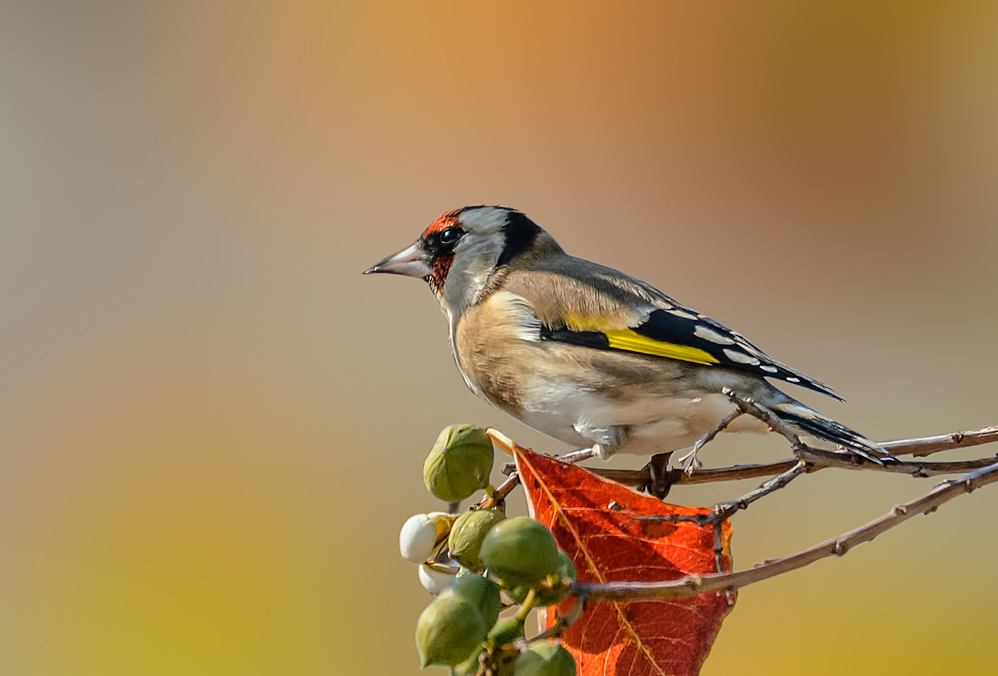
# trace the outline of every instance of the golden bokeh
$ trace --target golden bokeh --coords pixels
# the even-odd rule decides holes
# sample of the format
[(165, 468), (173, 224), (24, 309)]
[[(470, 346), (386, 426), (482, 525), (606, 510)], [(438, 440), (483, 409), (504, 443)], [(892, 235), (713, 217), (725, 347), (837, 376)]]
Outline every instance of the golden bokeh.
[[(456, 421), (492, 425), (544, 452), (563, 449), (475, 399), (463, 386), (447, 350), (445, 325), (426, 286), (409, 279), (360, 277), (364, 268), (408, 244), (441, 212), (466, 204), (497, 203), (520, 208), (552, 232), (570, 252), (627, 270), (745, 334), (776, 357), (836, 387), (849, 403), (801, 397), (875, 439), (899, 438), (998, 424), (994, 253), (998, 242), (998, 8), (992, 3), (375, 2), (5, 3), (0, 10), (0, 602), (0, 673), (28, 676), (416, 674), (413, 623), (428, 598), (397, 551), (397, 529), (410, 514), (439, 508), (420, 483), (421, 460), (442, 426)], [(891, 532), (851, 554), (744, 590), (704, 668), (703, 674), (884, 674), (995, 674), (998, 664), (989, 648), (998, 596), (993, 513), (998, 493), (989, 488)], [(807, 478), (736, 518), (733, 546), (737, 566), (785, 554), (853, 527), (930, 488), (927, 481), (827, 472)], [(783, 456), (778, 439), (721, 439), (702, 456), (712, 466)], [(707, 505), (752, 487), (748, 483), (673, 491), (677, 502)]]

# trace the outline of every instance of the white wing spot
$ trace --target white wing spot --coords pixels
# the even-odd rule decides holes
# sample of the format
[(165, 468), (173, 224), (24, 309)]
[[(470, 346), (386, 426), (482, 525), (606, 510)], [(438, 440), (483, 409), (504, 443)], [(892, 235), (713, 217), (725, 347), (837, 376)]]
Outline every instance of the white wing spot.
[(705, 326), (697, 325), (694, 330), (694, 335), (703, 339), (717, 344), (726, 345), (731, 345), (735, 343), (733, 339)]
[(778, 368), (774, 366), (770, 365), (762, 365), (760, 368), (765, 371), (771, 373), (778, 373)]
[(786, 378), (787, 381), (793, 383), (799, 383), (800, 379), (796, 377), (790, 376)]
[(741, 352), (729, 349), (724, 349), (723, 352), (728, 358), (734, 362), (743, 364), (754, 365), (759, 365), (761, 362), (757, 359)]

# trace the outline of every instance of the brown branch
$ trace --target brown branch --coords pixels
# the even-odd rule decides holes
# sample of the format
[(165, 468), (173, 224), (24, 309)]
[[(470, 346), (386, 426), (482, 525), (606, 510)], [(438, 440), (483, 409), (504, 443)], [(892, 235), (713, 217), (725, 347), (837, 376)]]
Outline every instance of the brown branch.
[[(688, 473), (678, 468), (669, 471), (671, 485), (681, 484), (686, 485), (738, 480), (770, 476), (787, 470), (796, 464), (798, 460), (792, 459), (777, 463), (741, 465), (724, 468), (704, 469), (694, 470)], [(649, 480), (649, 472), (645, 470), (616, 469), (586, 466), (586, 469), (600, 476), (628, 486), (640, 486)]]
[(922, 461), (895, 461), (879, 465), (857, 455), (847, 452), (816, 449), (805, 445), (800, 455), (808, 464), (812, 472), (827, 468), (860, 469), (891, 473), (905, 474), (918, 478), (923, 478), (940, 474), (965, 472), (991, 465), (995, 462), (995, 458), (985, 458), (966, 461), (946, 462)]
[[(881, 446), (895, 456), (904, 455), (923, 457), (939, 452), (977, 446), (998, 441), (998, 427), (991, 427), (969, 432), (956, 432), (944, 435), (882, 442)], [(926, 477), (940, 474), (965, 472), (988, 463), (985, 459), (951, 463), (936, 462), (901, 462), (882, 467), (877, 465), (847, 454), (823, 451), (832, 457), (830, 466), (911, 474), (915, 477)], [(783, 461), (765, 464), (738, 465), (724, 468), (703, 469), (686, 472), (680, 469), (670, 470), (672, 484), (697, 484), (758, 478), (785, 472), (796, 464), (797, 460), (789, 459)], [(648, 481), (649, 477), (647, 470), (629, 470), (586, 467), (594, 473), (627, 486), (638, 486)], [(820, 450), (808, 447), (811, 452), (816, 453)]]
[(723, 573), (727, 572), (723, 564), (723, 554), (724, 550), (723, 541), (723, 522), (715, 522), (713, 525), (714, 545), (713, 549), (715, 558), (716, 572)]
[(800, 439), (790, 425), (785, 422), (764, 406), (748, 398), (743, 398), (729, 388), (723, 388), (722, 393), (744, 413), (755, 417), (765, 423), (774, 431), (779, 433), (788, 441), (795, 456), (800, 457), (801, 452), (808, 448)]
[[(664, 522), (691, 522), (701, 527), (711, 524), (718, 526), (738, 511), (747, 509), (750, 504), (784, 487), (796, 478), (811, 471), (808, 465), (805, 461), (799, 461), (788, 470), (768, 480), (749, 493), (737, 499), (715, 505), (711, 513), (687, 515), (648, 515), (626, 512), (628, 516), (636, 520)], [(610, 505), (618, 511), (624, 511), (623, 507)]]
[(919, 514), (929, 514), (951, 499), (998, 481), (998, 462), (963, 476), (942, 482), (926, 494), (905, 504), (896, 506), (885, 515), (858, 528), (805, 550), (779, 559), (766, 561), (748, 570), (732, 573), (691, 576), (678, 580), (654, 583), (616, 582), (601, 584), (578, 583), (572, 588), (576, 594), (586, 594), (590, 601), (616, 601), (620, 602), (682, 599), (706, 593), (727, 592), (801, 568), (821, 559), (833, 556), (841, 556), (857, 545), (871, 541), (877, 536)]
[(924, 457), (938, 452), (970, 447), (998, 441), (998, 427), (990, 427), (970, 432), (955, 432), (950, 434), (919, 438), (881, 442), (881, 447), (895, 455), (912, 455), (916, 457)]
[(554, 625), (530, 641), (542, 640), (550, 638), (558, 638), (574, 624), (583, 613), (588, 602), (588, 595), (584, 592), (577, 592), (574, 594), (575, 600), (568, 612), (563, 615), (559, 615)]
[[(800, 475), (831, 467), (849, 469), (871, 469), (877, 471), (906, 474), (918, 478), (987, 468), (995, 464), (998, 457), (953, 462), (901, 461), (878, 464), (848, 451), (830, 451), (813, 448), (802, 442), (793, 430), (766, 408), (726, 391), (727, 395), (738, 408), (696, 443), (700, 448), (710, 441), (739, 415), (746, 414), (760, 419), (787, 439), (798, 459), (763, 465), (753, 465), (715, 470), (670, 470), (670, 478), (675, 483), (698, 483), (763, 476), (780, 472), (741, 498), (715, 505), (712, 513), (687, 516), (651, 516), (632, 514), (634, 519), (675, 522), (693, 522), (700, 526), (713, 525), (715, 533), (715, 558), (718, 572), (723, 574), (722, 555), (720, 546), (721, 528), (724, 521), (763, 497), (783, 488)], [(884, 445), (896, 453), (923, 456), (949, 449), (974, 446), (998, 440), (998, 428), (986, 428), (978, 431), (888, 442)], [(603, 470), (588, 468), (603, 476), (629, 485), (642, 485), (650, 479), (649, 471)], [(514, 473), (489, 496), (481, 501), (479, 507), (491, 507), (500, 502), (519, 484), (519, 475)], [(511, 454), (518, 444), (496, 430), (490, 428), (487, 433), (499, 448)], [(564, 459), (569, 462), (578, 462), (592, 456), (591, 451), (585, 450), (568, 454)]]
[[(631, 515), (636, 519), (667, 522), (692, 521), (702, 526), (713, 525), (715, 540), (715, 558), (718, 572), (723, 574), (721, 553), (717, 547), (720, 537), (720, 530), (724, 521), (763, 497), (783, 488), (800, 475), (831, 467), (851, 469), (872, 468), (882, 471), (908, 474), (915, 477), (925, 477), (942, 473), (960, 472), (987, 467), (995, 463), (998, 457), (958, 462), (904, 462), (891, 458), (891, 462), (880, 463), (848, 451), (829, 451), (813, 448), (803, 443), (790, 426), (768, 409), (725, 388), (724, 393), (737, 407), (736, 411), (724, 418), (716, 428), (698, 440), (696, 449), (710, 441), (740, 414), (747, 414), (757, 418), (785, 437), (798, 460), (796, 464), (772, 478), (741, 498), (715, 505), (712, 513), (689, 516), (653, 516)], [(913, 445), (922, 452), (931, 447), (937, 448), (942, 444), (964, 444), (964, 435), (951, 435), (947, 437), (937, 437), (927, 443)], [(988, 431), (978, 437), (984, 439), (989, 438)], [(913, 448), (909, 441), (906, 448)]]

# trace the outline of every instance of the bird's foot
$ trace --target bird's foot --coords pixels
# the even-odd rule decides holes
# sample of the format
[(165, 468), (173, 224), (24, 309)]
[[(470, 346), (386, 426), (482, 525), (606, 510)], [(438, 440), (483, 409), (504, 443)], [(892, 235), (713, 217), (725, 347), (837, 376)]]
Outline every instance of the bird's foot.
[(673, 481), (673, 477), (669, 467), (671, 452), (653, 455), (648, 462), (642, 469), (642, 471), (648, 470), (649, 478), (645, 483), (638, 487), (639, 490), (644, 491), (659, 499), (663, 499), (668, 495)]
[(679, 464), (683, 466), (683, 471), (688, 474), (691, 474), (694, 470), (698, 470), (702, 468), (702, 464), (697, 457), (698, 453), (704, 445), (698, 441), (689, 452), (678, 459)]
[(737, 418), (744, 413), (741, 408), (737, 408), (720, 421), (715, 427), (704, 434), (696, 441), (689, 453), (679, 458), (679, 462), (683, 467), (683, 471), (690, 475), (695, 470), (700, 470), (702, 466), (697, 457), (699, 452), (705, 445), (713, 440), (719, 433), (723, 431)]

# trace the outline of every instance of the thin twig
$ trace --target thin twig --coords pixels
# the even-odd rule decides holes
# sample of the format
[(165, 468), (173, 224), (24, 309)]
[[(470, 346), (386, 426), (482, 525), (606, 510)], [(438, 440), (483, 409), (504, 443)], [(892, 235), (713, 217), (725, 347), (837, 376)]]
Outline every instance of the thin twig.
[(804, 461), (800, 461), (797, 465), (765, 482), (749, 493), (735, 500), (714, 507), (714, 522), (717, 523), (728, 518), (738, 511), (747, 509), (749, 505), (765, 496), (783, 488), (799, 476), (808, 472), (808, 466)]
[[(634, 516), (643, 520), (664, 521), (684, 521), (695, 520), (701, 527), (709, 524), (713, 526), (715, 538), (715, 556), (718, 572), (722, 572), (721, 555), (716, 545), (720, 537), (720, 528), (724, 521), (763, 497), (783, 488), (800, 475), (829, 467), (835, 467), (852, 469), (867, 466), (882, 470), (924, 477), (940, 473), (982, 468), (995, 463), (994, 458), (956, 463), (908, 462), (896, 461), (880, 464), (853, 453), (828, 451), (813, 448), (802, 442), (790, 426), (768, 409), (725, 388), (723, 392), (737, 407), (736, 411), (755, 417), (783, 435), (790, 444), (798, 462), (794, 466), (772, 478), (741, 498), (715, 505), (712, 513), (680, 518), (672, 515)], [(728, 415), (715, 430), (701, 438), (708, 441), (730, 423), (737, 415)], [(951, 442), (958, 443), (963, 439), (951, 438)]]
[[(977, 446), (998, 441), (998, 427), (991, 427), (969, 432), (959, 432), (928, 437), (881, 442), (881, 447), (896, 456), (905, 455), (923, 457), (939, 452)], [(672, 484), (697, 484), (739, 480), (769, 476), (783, 472), (795, 465), (797, 460), (789, 459), (783, 461), (765, 464), (738, 465), (724, 468), (702, 469), (687, 473), (679, 469), (670, 470)], [(849, 468), (909, 474), (921, 478), (940, 474), (966, 472), (980, 466), (987, 459), (949, 463), (921, 461), (902, 462), (881, 466), (865, 461), (861, 464), (848, 458), (859, 458), (838, 452), (835, 465)], [(586, 467), (594, 473), (627, 486), (638, 486), (648, 481), (648, 471)], [(810, 447), (811, 451), (819, 451)]]
[[(519, 474), (514, 471), (508, 477), (502, 484), (496, 488), (492, 495), (487, 496), (480, 501), (477, 506), (480, 509), (489, 509), (502, 502), (520, 483), (520, 479)], [(494, 445), (511, 456), (513, 453), (513, 448), (517, 446), (515, 442), (505, 435), (497, 430), (490, 428), (485, 431), (491, 439)]]
[(588, 602), (588, 594), (584, 592), (579, 592), (574, 594), (575, 600), (572, 606), (565, 615), (559, 615), (554, 625), (531, 641), (560, 637), (575, 623), (583, 613)]
[(717, 573), (723, 573), (727, 572), (723, 564), (723, 553), (724, 549), (723, 544), (723, 522), (716, 522), (713, 524), (714, 546), (714, 550), (716, 569)]
[(769, 426), (772, 430), (781, 434), (788, 441), (795, 456), (800, 458), (802, 452), (810, 448), (802, 442), (791, 426), (782, 420), (767, 408), (750, 399), (741, 397), (729, 388), (723, 388), (722, 393), (730, 399), (742, 412), (757, 418)]
[(823, 558), (843, 555), (857, 545), (871, 541), (877, 536), (919, 514), (930, 514), (951, 499), (998, 481), (998, 462), (960, 477), (942, 482), (925, 495), (902, 505), (898, 505), (885, 515), (858, 528), (805, 550), (779, 559), (766, 561), (748, 570), (731, 573), (688, 577), (678, 580), (650, 583), (626, 582), (614, 582), (602, 584), (578, 583), (573, 586), (575, 593), (587, 595), (590, 601), (615, 601), (619, 602), (681, 599), (712, 592), (727, 592), (801, 568)]
[[(492, 496), (487, 496), (478, 504), (478, 508), (490, 508), (507, 497), (520, 483), (519, 474), (514, 470), (500, 486), (496, 488)], [(493, 428), (489, 428), (485, 431), (495, 445), (508, 454), (512, 456), (515, 448), (521, 448), (517, 443), (499, 431)], [(591, 449), (584, 449), (561, 456), (560, 461), (572, 464), (591, 458), (594, 454)]]
[(894, 455), (912, 455), (916, 457), (924, 457), (938, 452), (975, 446), (998, 441), (998, 427), (990, 427), (970, 432), (955, 432), (950, 434), (919, 438), (882, 442), (880, 446)]
[(784, 487), (796, 478), (810, 471), (808, 464), (804, 461), (798, 461), (793, 467), (761, 484), (756, 489), (737, 499), (717, 504), (710, 513), (687, 515), (644, 515), (627, 512), (622, 509), (618, 509), (636, 520), (663, 522), (691, 522), (701, 527), (711, 524), (718, 525), (739, 511), (747, 509), (750, 504)]
[[(701, 469), (688, 473), (678, 468), (670, 470), (669, 479), (672, 485), (682, 484), (686, 485), (738, 480), (770, 476), (787, 470), (797, 463), (796, 458), (777, 463), (740, 465), (725, 468)], [(649, 480), (649, 472), (645, 470), (637, 470), (617, 469), (587, 466), (586, 469), (604, 478), (629, 486), (641, 486)]]
[(715, 427), (704, 434), (695, 442), (691, 451), (677, 460), (681, 464), (685, 464), (684, 471), (688, 475), (701, 466), (697, 457), (699, 452), (704, 446), (712, 441), (719, 433), (723, 431), (737, 418), (745, 413), (740, 409), (736, 409), (729, 414), (718, 423)]
[(593, 457), (596, 453), (591, 448), (574, 451), (560, 456), (554, 456), (560, 461), (569, 464), (574, 464)]
[(506, 479), (502, 484), (496, 488), (495, 493), (492, 499), (496, 502), (503, 500), (520, 484), (520, 479), (518, 474), (513, 474)]

